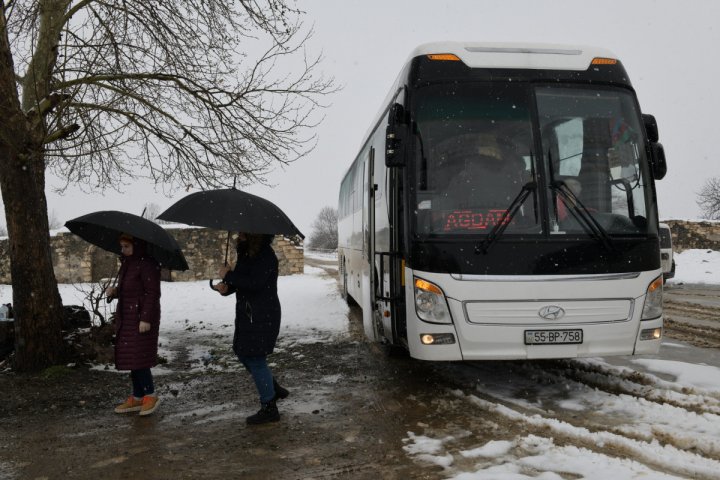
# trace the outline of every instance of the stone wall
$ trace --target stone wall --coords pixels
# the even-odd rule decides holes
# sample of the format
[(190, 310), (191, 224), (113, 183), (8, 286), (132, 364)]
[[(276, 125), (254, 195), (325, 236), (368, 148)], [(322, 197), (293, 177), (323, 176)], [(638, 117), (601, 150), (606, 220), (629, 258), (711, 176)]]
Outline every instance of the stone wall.
[[(86, 242), (79, 237), (69, 232), (60, 232), (51, 238), (52, 259), (56, 278), (59, 283), (72, 283), (93, 282), (115, 276), (118, 266), (117, 255), (105, 251)], [(201, 228), (168, 228), (169, 232), (176, 238), (184, 254), (190, 269), (184, 272), (170, 271), (163, 271), (163, 281), (192, 281), (216, 278), (218, 269), (225, 259), (227, 232)], [(283, 236), (276, 236), (272, 245), (278, 258), (280, 275), (291, 275), (303, 272), (304, 258), (303, 246), (294, 244)], [(0, 239), (0, 284), (10, 284), (11, 280), (8, 239)], [(232, 265), (235, 261), (234, 238), (230, 238), (228, 261)]]
[(707, 221), (667, 220), (662, 222), (669, 225), (671, 230), (674, 251), (679, 252), (688, 249), (707, 249), (720, 251), (720, 222)]

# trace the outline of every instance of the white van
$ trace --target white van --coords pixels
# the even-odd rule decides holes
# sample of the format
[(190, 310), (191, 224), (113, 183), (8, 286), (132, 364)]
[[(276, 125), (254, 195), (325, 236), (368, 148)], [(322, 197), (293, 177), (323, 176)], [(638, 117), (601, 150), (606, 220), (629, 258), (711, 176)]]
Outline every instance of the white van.
[(671, 232), (669, 225), (660, 222), (659, 227), (660, 248), (661, 256), (661, 264), (663, 275), (663, 280), (666, 281), (670, 278), (673, 278), (675, 274), (675, 264), (673, 254)]

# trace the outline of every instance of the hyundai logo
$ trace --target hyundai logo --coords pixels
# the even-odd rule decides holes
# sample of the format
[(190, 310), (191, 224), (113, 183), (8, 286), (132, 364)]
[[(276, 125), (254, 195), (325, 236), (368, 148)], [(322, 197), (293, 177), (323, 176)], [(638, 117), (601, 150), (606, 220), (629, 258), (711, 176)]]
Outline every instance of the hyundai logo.
[(557, 320), (561, 318), (565, 315), (565, 311), (562, 307), (554, 305), (550, 305), (542, 307), (538, 312), (538, 315), (542, 318), (548, 320)]

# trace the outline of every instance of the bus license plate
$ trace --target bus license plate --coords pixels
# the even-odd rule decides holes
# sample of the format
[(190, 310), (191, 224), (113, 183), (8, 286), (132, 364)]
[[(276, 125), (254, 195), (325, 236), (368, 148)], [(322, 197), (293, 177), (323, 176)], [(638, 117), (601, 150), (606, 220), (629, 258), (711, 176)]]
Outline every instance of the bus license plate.
[(525, 345), (541, 345), (564, 344), (581, 344), (583, 341), (583, 331), (580, 329), (571, 329), (567, 330), (525, 330)]

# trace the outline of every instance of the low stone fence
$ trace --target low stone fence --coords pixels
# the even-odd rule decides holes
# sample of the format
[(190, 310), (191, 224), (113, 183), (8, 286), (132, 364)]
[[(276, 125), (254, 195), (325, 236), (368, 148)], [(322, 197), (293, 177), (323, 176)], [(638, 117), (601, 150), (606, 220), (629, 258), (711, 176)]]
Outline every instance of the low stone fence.
[(688, 249), (706, 249), (720, 251), (720, 222), (710, 221), (667, 220), (662, 222), (668, 224), (671, 230), (674, 251), (679, 252)]
[[(51, 237), (52, 260), (56, 278), (59, 283), (74, 283), (95, 282), (115, 275), (119, 265), (118, 256), (87, 243), (79, 237), (69, 232), (60, 232)], [(172, 271), (163, 271), (163, 281), (192, 281), (216, 278), (218, 269), (225, 259), (227, 232), (201, 228), (168, 228), (167, 230), (175, 237), (184, 254), (190, 269), (184, 272)], [(278, 258), (280, 275), (289, 275), (303, 273), (304, 253), (302, 244), (296, 245), (283, 236), (275, 236), (272, 245)], [(7, 239), (0, 239), (0, 284), (11, 284), (9, 248)], [(228, 262), (232, 265), (235, 261), (234, 239), (230, 239)]]

